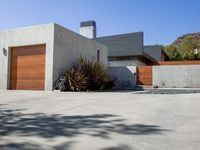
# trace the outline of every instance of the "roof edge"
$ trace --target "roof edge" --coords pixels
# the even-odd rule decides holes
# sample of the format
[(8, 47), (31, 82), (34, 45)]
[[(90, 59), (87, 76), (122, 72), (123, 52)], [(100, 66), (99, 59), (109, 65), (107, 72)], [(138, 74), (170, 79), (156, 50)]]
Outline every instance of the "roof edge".
[(144, 32), (142, 31), (138, 31), (140, 32), (135, 32), (125, 33), (112, 35), (103, 36), (94, 38), (95, 39), (97, 39), (109, 37), (123, 36), (127, 35), (136, 34), (137, 34), (141, 33), (143, 36)]

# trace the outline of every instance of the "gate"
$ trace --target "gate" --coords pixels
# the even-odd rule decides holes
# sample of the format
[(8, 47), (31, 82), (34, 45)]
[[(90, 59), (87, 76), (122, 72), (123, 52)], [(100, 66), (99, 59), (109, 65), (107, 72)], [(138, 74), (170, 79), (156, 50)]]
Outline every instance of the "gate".
[(152, 66), (138, 66), (137, 69), (137, 85), (152, 85)]

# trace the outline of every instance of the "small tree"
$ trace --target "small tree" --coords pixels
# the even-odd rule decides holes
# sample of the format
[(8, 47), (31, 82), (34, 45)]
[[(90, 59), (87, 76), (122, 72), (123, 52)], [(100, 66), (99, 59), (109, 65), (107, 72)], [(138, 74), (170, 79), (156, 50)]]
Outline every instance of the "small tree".
[(172, 45), (168, 46), (165, 46), (164, 48), (169, 57), (171, 61), (175, 61), (183, 59), (181, 57), (181, 55), (176, 46)]

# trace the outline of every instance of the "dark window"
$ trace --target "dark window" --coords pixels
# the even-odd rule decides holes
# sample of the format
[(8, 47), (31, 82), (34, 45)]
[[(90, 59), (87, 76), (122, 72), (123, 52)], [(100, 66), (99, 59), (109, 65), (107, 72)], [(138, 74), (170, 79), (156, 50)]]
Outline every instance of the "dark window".
[(97, 59), (98, 63), (100, 59), (100, 52), (101, 51), (97, 50)]

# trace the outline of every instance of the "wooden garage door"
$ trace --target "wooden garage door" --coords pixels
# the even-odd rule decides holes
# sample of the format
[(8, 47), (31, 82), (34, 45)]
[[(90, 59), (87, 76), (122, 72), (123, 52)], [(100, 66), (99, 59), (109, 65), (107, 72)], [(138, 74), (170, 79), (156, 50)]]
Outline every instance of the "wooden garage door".
[(11, 55), (10, 74), (10, 89), (25, 90), (44, 90), (45, 74), (45, 45), (39, 45), (35, 46), (28, 46), (11, 48)]
[(137, 69), (137, 85), (152, 85), (152, 66), (138, 66)]

